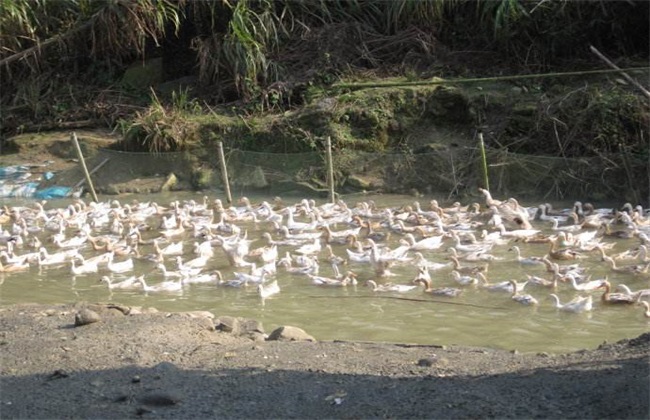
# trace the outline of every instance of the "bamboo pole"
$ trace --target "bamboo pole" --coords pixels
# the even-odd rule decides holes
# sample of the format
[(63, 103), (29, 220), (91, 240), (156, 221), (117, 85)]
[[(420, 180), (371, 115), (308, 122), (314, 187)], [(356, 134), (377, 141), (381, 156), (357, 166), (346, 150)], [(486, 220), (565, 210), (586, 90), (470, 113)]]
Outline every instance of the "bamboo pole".
[(219, 159), (220, 163), (222, 178), (226, 195), (226, 199), (229, 204), (232, 204), (232, 199), (229, 182), (225, 157), (223, 148), (223, 144), (220, 140), (217, 144), (218, 148)]
[(481, 155), (483, 175), (484, 184), (485, 184), (484, 188), (489, 191), (490, 187), (489, 188), (489, 183), (487, 163), (485, 148), (483, 136), (482, 131), (478, 132), (479, 143)]
[[(93, 175), (96, 172), (107, 163), (110, 159), (111, 158), (107, 158), (103, 161), (97, 166), (89, 172), (89, 175)], [(87, 180), (83, 179), (76, 184), (75, 184), (73, 188), (77, 188), (81, 186)]]
[(644, 87), (636, 80), (630, 76), (622, 69), (617, 66), (599, 51), (593, 46), (590, 46), (590, 50), (595, 54), (608, 65), (620, 73), (622, 77), (623, 77), (632, 84), (636, 87), (648, 98), (650, 98), (650, 92)]
[(87, 184), (89, 188), (94, 201), (99, 202), (98, 198), (96, 193), (89, 173), (78, 141), (76, 133), (72, 131), (71, 135), (71, 139), (76, 149), (80, 164), (85, 176)]
[(331, 138), (328, 135), (326, 142), (327, 162), (328, 184), (329, 196), (331, 204), (336, 202), (334, 183), (334, 177), (333, 164), (332, 153)]
[(481, 78), (451, 79), (427, 80), (411, 82), (368, 83), (347, 83), (335, 84), (331, 87), (338, 89), (386, 88), (393, 87), (455, 84), (489, 82), (540, 78), (553, 77), (576, 76), (596, 74), (604, 74), (624, 71), (649, 70), (650, 67), (632, 67), (634, 68), (617, 69), (619, 70), (610, 69), (583, 71), (566, 72), (539, 74), (504, 76)]

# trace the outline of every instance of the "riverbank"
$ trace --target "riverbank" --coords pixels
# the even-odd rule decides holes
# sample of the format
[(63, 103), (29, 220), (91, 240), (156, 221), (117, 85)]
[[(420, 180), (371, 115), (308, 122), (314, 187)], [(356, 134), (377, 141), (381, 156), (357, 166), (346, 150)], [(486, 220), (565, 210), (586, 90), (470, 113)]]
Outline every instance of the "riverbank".
[[(208, 418), (467, 418), (471, 417), (528, 418), (646, 418), (650, 410), (649, 376), (650, 334), (588, 350), (565, 354), (526, 354), (481, 348), (351, 342), (287, 341), (270, 340), (260, 323), (203, 313), (168, 313), (109, 305), (78, 304), (54, 306), (32, 305), (11, 306), (0, 311), (1, 378), (0, 412), (3, 418)], [(82, 309), (90, 309), (97, 319), (78, 318)]]

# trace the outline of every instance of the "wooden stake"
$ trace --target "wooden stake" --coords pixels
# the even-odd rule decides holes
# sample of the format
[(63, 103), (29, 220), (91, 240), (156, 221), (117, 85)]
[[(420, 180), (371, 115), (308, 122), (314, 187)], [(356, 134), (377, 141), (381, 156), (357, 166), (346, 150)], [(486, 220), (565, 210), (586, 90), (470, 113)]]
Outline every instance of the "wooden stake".
[(479, 143), (481, 154), (482, 165), (483, 173), (484, 184), (485, 184), (484, 188), (489, 191), (489, 183), (487, 163), (483, 136), (482, 131), (478, 132)]
[[(107, 163), (110, 159), (111, 158), (107, 158), (103, 161), (97, 166), (89, 172), (89, 175), (93, 175), (96, 172)], [(75, 189), (81, 186), (87, 180), (83, 179), (82, 179), (74, 185), (73, 189)]]
[(332, 156), (331, 143), (331, 139), (328, 135), (326, 142), (327, 161), (328, 179), (328, 185), (330, 202), (334, 204), (336, 202), (334, 182), (333, 161)]
[(217, 144), (220, 163), (221, 169), (222, 178), (226, 195), (226, 199), (229, 204), (232, 204), (232, 199), (229, 182), (225, 157), (223, 148), (223, 144), (220, 140)]
[(90, 173), (89, 173), (87, 168), (85, 162), (77, 137), (75, 132), (71, 132), (71, 139), (76, 149), (78, 157), (80, 164), (85, 176), (87, 184), (89, 188), (94, 201), (98, 203), (99, 201), (90, 177)]
[(623, 77), (628, 81), (639, 89), (646, 97), (650, 98), (650, 92), (646, 89), (637, 81), (630, 76), (624, 71), (617, 66), (593, 46), (590, 46), (590, 50), (595, 54), (608, 65), (614, 69), (619, 71), (622, 77)]

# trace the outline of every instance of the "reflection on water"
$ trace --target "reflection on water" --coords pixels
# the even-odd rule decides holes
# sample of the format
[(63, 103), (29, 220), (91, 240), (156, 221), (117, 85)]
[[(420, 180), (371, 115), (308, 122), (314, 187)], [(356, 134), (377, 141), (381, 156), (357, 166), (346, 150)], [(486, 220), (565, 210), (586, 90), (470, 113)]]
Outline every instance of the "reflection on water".
[[(603, 305), (600, 301), (601, 290), (594, 292), (594, 311), (587, 313), (570, 313), (559, 311), (553, 306), (549, 289), (529, 284), (525, 291), (540, 300), (539, 306), (527, 307), (512, 301), (509, 293), (489, 292), (477, 286), (462, 286), (463, 292), (457, 299), (425, 295), (420, 288), (406, 293), (373, 293), (363, 282), (376, 276), (368, 264), (351, 262), (344, 269), (356, 272), (360, 283), (344, 287), (316, 287), (304, 276), (288, 274), (279, 268), (276, 276), (282, 291), (278, 294), (262, 302), (254, 287), (238, 288), (201, 284), (186, 285), (181, 294), (159, 293), (144, 293), (138, 290), (110, 290), (99, 280), (102, 275), (109, 275), (116, 281), (132, 275), (145, 274), (148, 283), (155, 284), (164, 280), (151, 261), (135, 260), (135, 271), (123, 274), (112, 274), (100, 267), (99, 273), (73, 276), (69, 265), (39, 268), (33, 267), (23, 272), (0, 274), (0, 305), (29, 302), (54, 304), (77, 301), (104, 302), (113, 301), (128, 305), (154, 307), (166, 311), (206, 310), (216, 314), (259, 319), (268, 331), (280, 325), (297, 325), (321, 340), (356, 340), (448, 345), (454, 344), (534, 351), (559, 352), (595, 347), (601, 343), (634, 337), (648, 330), (650, 323), (638, 305)], [(488, 277), (491, 282), (513, 279), (524, 282), (528, 273), (551, 279), (544, 266), (526, 266), (518, 262), (509, 245), (494, 246), (491, 253), (504, 259), (489, 263)], [(587, 268), (594, 279), (607, 276), (613, 285), (624, 283), (634, 290), (650, 287), (648, 278), (613, 272), (601, 259), (598, 252), (585, 253), (579, 264)], [(397, 207), (412, 203), (415, 199), (405, 196), (357, 196), (344, 198), (351, 208), (359, 201), (372, 199), (381, 207)], [(390, 268), (393, 276), (377, 281), (410, 284), (418, 272), (413, 263), (402, 263)], [(247, 231), (252, 249), (265, 245), (261, 234), (270, 229), (270, 223), (241, 223)], [(216, 246), (214, 256), (204, 270), (220, 269), (225, 279), (231, 278), (233, 271), (220, 248)], [(143, 201), (153, 200), (166, 206), (174, 200), (201, 199), (200, 195), (184, 193), (172, 195), (164, 194), (137, 197)], [(447, 247), (454, 244), (449, 238), (439, 250), (422, 251), (423, 256), (431, 262), (448, 263)], [(430, 272), (434, 286), (460, 286), (450, 277), (450, 268)], [(544, 256), (548, 250), (548, 244), (528, 244), (519, 242), (518, 246), (523, 256)], [(562, 282), (556, 291), (563, 303), (580, 294)], [(196, 240), (189, 230), (183, 237), (186, 260), (193, 258), (192, 245)], [(612, 252), (619, 252), (638, 245), (638, 239), (617, 240)], [(332, 271), (322, 250), (320, 274), (330, 276)], [(52, 254), (59, 249), (47, 239), (50, 233), (39, 236)], [(535, 227), (551, 234), (549, 222), (532, 222)], [(80, 251), (87, 258), (98, 253), (86, 244)], [(334, 245), (335, 255), (346, 256), (346, 245)], [(395, 248), (401, 235), (393, 234), (388, 244)], [(280, 257), (296, 247), (283, 246), (279, 250)], [(144, 240), (156, 237), (158, 232), (143, 232)], [(46, 209), (68, 204), (54, 201), (46, 205)], [(143, 245), (142, 254), (152, 253), (152, 245)], [(159, 220), (156, 215), (146, 222), (157, 227)], [(33, 206), (33, 202), (25, 201), (7, 204)], [(294, 204), (291, 197), (283, 197), (286, 204)], [(18, 254), (30, 251), (25, 247), (16, 249)], [(255, 203), (267, 197), (249, 197)], [(168, 268), (174, 268), (174, 261), (166, 260)], [(69, 228), (66, 232), (70, 236), (75, 230)], [(604, 238), (605, 243), (616, 239)]]

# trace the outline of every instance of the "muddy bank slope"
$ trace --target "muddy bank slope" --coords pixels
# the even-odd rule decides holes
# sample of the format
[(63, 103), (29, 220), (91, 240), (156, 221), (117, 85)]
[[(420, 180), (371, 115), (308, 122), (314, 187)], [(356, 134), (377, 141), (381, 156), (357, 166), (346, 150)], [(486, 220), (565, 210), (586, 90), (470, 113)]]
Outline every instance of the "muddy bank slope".
[[(353, 342), (271, 341), (256, 321), (154, 312), (140, 313), (120, 306), (75, 304), (58, 306), (22, 305), (0, 310), (0, 415), (4, 418), (208, 418), (456, 418), (479, 417), (524, 418), (647, 418), (650, 412), (649, 360), (650, 334), (593, 349), (567, 354), (520, 354), (481, 348), (422, 346)], [(81, 308), (91, 308), (100, 321), (76, 327), (74, 323)]]

